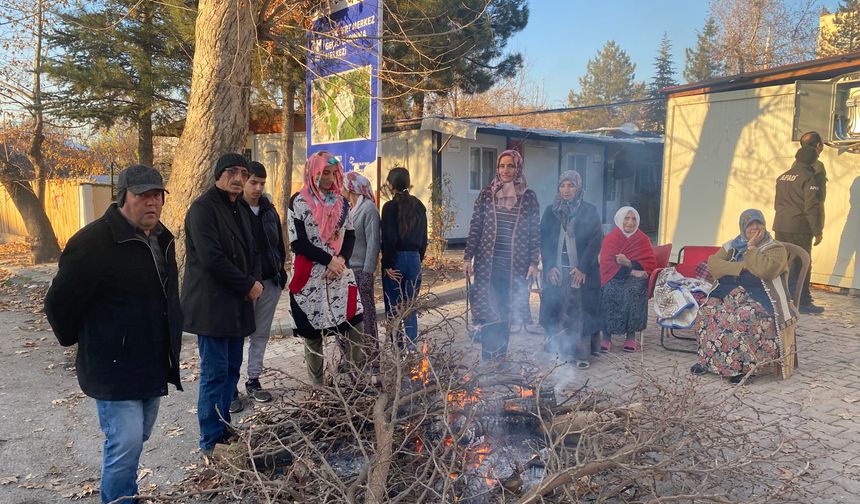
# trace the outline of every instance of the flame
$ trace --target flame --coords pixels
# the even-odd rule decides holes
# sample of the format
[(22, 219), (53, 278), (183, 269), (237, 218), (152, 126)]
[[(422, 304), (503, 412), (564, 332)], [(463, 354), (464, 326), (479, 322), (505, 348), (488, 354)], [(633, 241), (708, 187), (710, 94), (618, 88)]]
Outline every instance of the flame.
[(443, 441), (443, 445), (446, 447), (449, 447), (453, 445), (453, 439), (450, 435), (446, 435)]
[(535, 391), (533, 388), (527, 387), (515, 386), (515, 388), (519, 394), (521, 398), (525, 398), (532, 397), (535, 395)]
[(465, 405), (477, 403), (480, 399), (481, 389), (477, 386), (472, 393), (466, 390), (460, 390), (449, 392), (447, 396), (448, 403), (453, 405), (461, 409), (467, 407)]
[(411, 370), (411, 379), (414, 381), (421, 381), (425, 384), (430, 383), (429, 372), (429, 361), (427, 357), (427, 343), (425, 342), (422, 346), (422, 358), (419, 365)]
[(421, 438), (419, 437), (415, 439), (416, 448), (416, 452), (419, 456), (423, 453), (424, 449), (424, 444)]

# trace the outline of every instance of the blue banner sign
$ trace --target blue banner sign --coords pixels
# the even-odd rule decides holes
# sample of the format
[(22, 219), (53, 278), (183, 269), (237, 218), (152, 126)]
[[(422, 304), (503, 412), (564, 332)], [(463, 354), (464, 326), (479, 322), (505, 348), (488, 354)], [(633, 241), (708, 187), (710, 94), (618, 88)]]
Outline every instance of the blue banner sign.
[(316, 18), (309, 36), (306, 91), (306, 134), (308, 155), (321, 150), (328, 151), (341, 160), (345, 170), (363, 172), (377, 161), (380, 129), (378, 68), (380, 63), (381, 35), (381, 0), (344, 0), (331, 3), (333, 7)]

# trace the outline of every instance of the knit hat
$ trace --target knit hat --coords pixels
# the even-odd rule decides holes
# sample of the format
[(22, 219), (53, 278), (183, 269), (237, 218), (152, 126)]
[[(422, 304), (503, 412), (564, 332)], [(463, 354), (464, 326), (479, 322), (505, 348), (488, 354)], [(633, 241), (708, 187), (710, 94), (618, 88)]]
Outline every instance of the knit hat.
[(248, 169), (249, 165), (248, 160), (243, 155), (236, 153), (225, 153), (217, 161), (214, 168), (214, 174), (215, 180), (218, 180), (225, 169), (238, 166)]

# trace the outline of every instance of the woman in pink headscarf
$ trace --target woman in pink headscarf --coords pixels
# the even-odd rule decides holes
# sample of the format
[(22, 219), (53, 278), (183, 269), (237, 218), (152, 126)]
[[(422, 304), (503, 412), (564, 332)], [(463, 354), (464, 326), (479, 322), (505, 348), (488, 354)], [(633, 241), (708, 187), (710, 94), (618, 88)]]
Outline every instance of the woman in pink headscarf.
[(507, 352), (511, 323), (523, 325), (531, 322), (529, 303), (529, 280), (536, 276), (540, 250), (540, 207), (535, 192), (527, 188), (522, 157), (516, 150), (507, 150), (498, 155), (496, 175), (489, 186), (480, 191), (474, 206), (464, 257), (464, 272), (468, 279), (474, 272), (474, 282), (470, 293), (472, 316), (476, 327), (480, 328), (483, 361), (491, 361), (503, 357)]
[(349, 204), (342, 195), (343, 170), (339, 161), (328, 152), (322, 151), (310, 156), (306, 165), (303, 188), (292, 198), (290, 205), (289, 234), (294, 255), (294, 274), (289, 286), (292, 316), (296, 326), (296, 334), (303, 337), (305, 342), (305, 355), (309, 376), (313, 384), (322, 384), (324, 376), (323, 337), (328, 334), (346, 335), (346, 360), (358, 370), (363, 366), (362, 340), (363, 326), (362, 306), (352, 270), (346, 266), (353, 252), (355, 235), (349, 213)]

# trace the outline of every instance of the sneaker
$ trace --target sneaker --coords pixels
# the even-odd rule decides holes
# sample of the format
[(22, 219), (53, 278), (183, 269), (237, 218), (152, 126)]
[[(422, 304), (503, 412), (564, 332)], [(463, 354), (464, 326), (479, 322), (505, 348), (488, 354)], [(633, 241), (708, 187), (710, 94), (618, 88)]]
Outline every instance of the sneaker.
[(799, 310), (801, 314), (822, 314), (825, 310), (824, 308), (816, 305), (812, 302), (808, 302), (810, 303), (801, 304)]
[(590, 367), (590, 363), (588, 361), (584, 360), (577, 360), (575, 366), (579, 369), (587, 369)]
[(258, 379), (249, 379), (245, 385), (247, 395), (256, 402), (265, 403), (272, 400), (272, 394), (262, 388)]
[(612, 346), (612, 342), (609, 340), (603, 340), (601, 343), (600, 348), (600, 352), (603, 353), (607, 353), (611, 351)]
[(623, 350), (626, 352), (636, 352), (637, 348), (637, 341), (634, 339), (627, 339), (629, 340), (625, 340), (625, 342), (623, 346)]
[(691, 373), (692, 373), (696, 375), (701, 375), (706, 374), (708, 370), (705, 366), (700, 363), (695, 363), (690, 369)]
[(229, 412), (232, 414), (240, 412), (244, 410), (244, 403), (238, 395), (230, 404), (229, 408)]
[(728, 378), (729, 383), (733, 385), (736, 385), (740, 383), (743, 379), (745, 375), (741, 374), (737, 374), (739, 375), (734, 375)]

